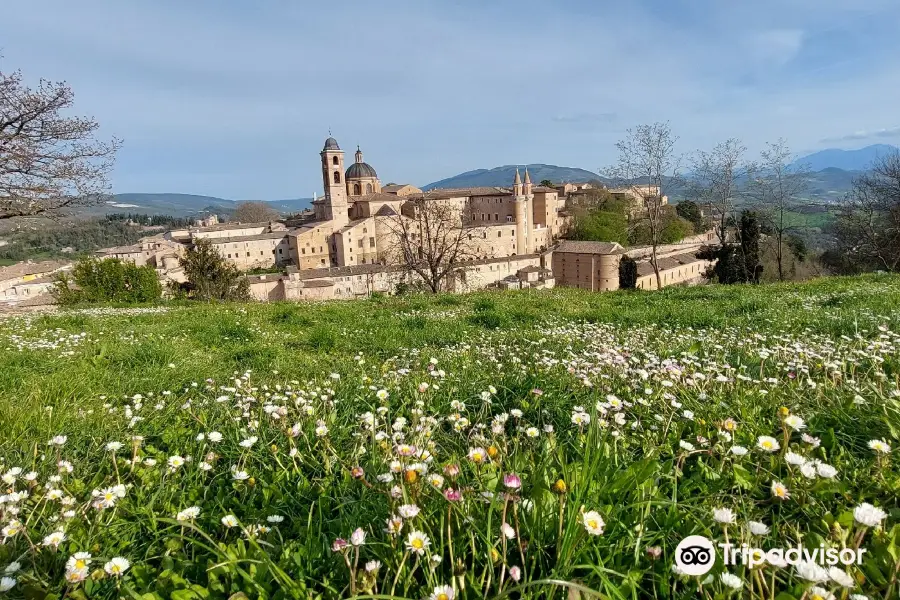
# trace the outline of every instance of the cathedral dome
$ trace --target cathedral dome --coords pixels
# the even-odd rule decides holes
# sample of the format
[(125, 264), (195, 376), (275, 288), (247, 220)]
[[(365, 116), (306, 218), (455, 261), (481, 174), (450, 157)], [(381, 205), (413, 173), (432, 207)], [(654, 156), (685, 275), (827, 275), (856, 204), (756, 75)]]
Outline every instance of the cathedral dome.
[(323, 150), (340, 150), (338, 143), (335, 138), (329, 137), (325, 142)]
[(362, 162), (356, 162), (347, 169), (345, 175), (346, 179), (359, 178), (377, 178), (377, 174), (373, 167), (371, 167), (368, 163)]

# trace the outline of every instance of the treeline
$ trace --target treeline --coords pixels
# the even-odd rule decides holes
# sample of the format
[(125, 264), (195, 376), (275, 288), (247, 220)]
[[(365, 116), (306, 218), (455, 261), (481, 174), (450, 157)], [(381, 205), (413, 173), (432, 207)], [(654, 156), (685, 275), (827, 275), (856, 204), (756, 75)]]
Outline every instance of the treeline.
[[(688, 156), (676, 153), (675, 144), (678, 139), (667, 122), (627, 129), (625, 138), (617, 144), (619, 162), (604, 171), (618, 190), (615, 194), (603, 188), (579, 196), (579, 202), (566, 207), (575, 215), (571, 238), (650, 246), (655, 271), (657, 247), (698, 231), (715, 230), (716, 240), (703, 254), (720, 260), (719, 268), (710, 272), (712, 279), (728, 283), (801, 279), (824, 274), (851, 274), (876, 270), (900, 272), (900, 153), (884, 155), (854, 181), (853, 190), (838, 202), (816, 202), (809, 198), (810, 169), (794, 162), (794, 156), (784, 139), (766, 145), (757, 157), (750, 157), (740, 140), (730, 139)], [(668, 193), (677, 189), (684, 199), (673, 206), (664, 201)], [(634, 201), (621, 202), (629, 194)]]
[(105, 220), (113, 222), (130, 222), (144, 226), (159, 227), (163, 227), (171, 229), (187, 227), (193, 225), (193, 219), (166, 215), (150, 215), (134, 213), (112, 213), (105, 216)]
[(63, 223), (45, 224), (31, 228), (17, 230), (3, 237), (8, 244), (0, 248), (0, 259), (19, 261), (30, 259), (56, 258), (86, 253), (109, 247), (136, 244), (147, 232), (138, 227), (128, 225), (123, 221), (99, 219)]

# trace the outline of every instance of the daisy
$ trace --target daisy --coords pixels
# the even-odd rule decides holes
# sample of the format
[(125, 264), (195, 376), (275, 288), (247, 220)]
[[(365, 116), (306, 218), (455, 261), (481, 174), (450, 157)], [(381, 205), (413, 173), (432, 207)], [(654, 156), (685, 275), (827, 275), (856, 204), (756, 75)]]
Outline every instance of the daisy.
[(198, 506), (193, 506), (185, 509), (176, 514), (176, 521), (190, 521), (196, 519), (200, 514), (201, 510)]
[(851, 576), (843, 570), (835, 566), (828, 569), (830, 579), (839, 585), (846, 588), (852, 588), (856, 586), (856, 583), (852, 576)]
[(365, 542), (366, 536), (366, 532), (362, 528), (358, 528), (351, 533), (350, 542), (353, 546), (362, 546)]
[(399, 515), (405, 519), (410, 519), (415, 517), (419, 514), (421, 509), (417, 505), (411, 504), (407, 504), (405, 505), (401, 505), (398, 510)]
[(878, 526), (887, 516), (883, 510), (868, 503), (863, 503), (854, 508), (854, 518), (856, 522), (864, 526), (871, 527)]
[[(807, 597), (810, 600), (835, 600), (835, 596), (829, 591), (818, 586), (813, 586), (808, 590)], [(851, 600), (853, 597), (851, 595)]]
[(713, 510), (713, 516), (714, 520), (722, 524), (733, 524), (736, 518), (734, 512), (729, 508), (717, 508)]
[(757, 447), (762, 450), (766, 452), (774, 452), (780, 449), (780, 445), (778, 441), (774, 438), (769, 436), (759, 436), (757, 443)]
[(605, 523), (600, 514), (596, 511), (590, 511), (583, 513), (582, 518), (583, 524), (587, 532), (591, 535), (599, 535), (603, 534)]
[(784, 419), (784, 423), (793, 430), (797, 431), (801, 430), (805, 428), (805, 423), (803, 419), (796, 415), (789, 415)]
[(751, 534), (759, 536), (767, 535), (770, 531), (770, 528), (765, 523), (754, 521), (748, 521), (748, 527), (751, 533)]
[(455, 591), (451, 586), (445, 585), (441, 585), (435, 587), (432, 593), (429, 597), (429, 600), (454, 600), (455, 595)]
[(123, 557), (114, 557), (104, 565), (104, 570), (110, 575), (118, 577), (123, 575), (130, 567), (130, 562)]
[(720, 576), (720, 580), (725, 586), (734, 590), (737, 590), (741, 588), (744, 582), (738, 576), (728, 573), (723, 572)]
[(42, 545), (49, 547), (58, 548), (61, 543), (67, 539), (65, 533), (62, 531), (56, 531), (43, 538)]
[(771, 492), (773, 496), (779, 499), (784, 500), (789, 499), (790, 495), (787, 487), (782, 483), (777, 481), (773, 481), (771, 485)]
[(424, 555), (430, 545), (430, 538), (423, 532), (415, 530), (410, 532), (407, 538), (406, 545), (408, 550), (418, 555)]
[(884, 454), (890, 453), (891, 448), (884, 440), (878, 439), (876, 440), (870, 440), (868, 443), (869, 448), (877, 453)]
[(485, 461), (487, 457), (487, 452), (484, 448), (480, 447), (476, 447), (469, 450), (468, 457), (474, 464), (479, 464)]
[(222, 517), (221, 522), (224, 526), (229, 528), (237, 526), (239, 523), (237, 518), (234, 515), (230, 514)]
[(510, 540), (515, 539), (516, 535), (514, 528), (507, 523), (503, 523), (501, 526), (501, 531), (506, 538)]
[(12, 589), (16, 585), (17, 581), (15, 578), (5, 576), (0, 579), (0, 593), (8, 591)]

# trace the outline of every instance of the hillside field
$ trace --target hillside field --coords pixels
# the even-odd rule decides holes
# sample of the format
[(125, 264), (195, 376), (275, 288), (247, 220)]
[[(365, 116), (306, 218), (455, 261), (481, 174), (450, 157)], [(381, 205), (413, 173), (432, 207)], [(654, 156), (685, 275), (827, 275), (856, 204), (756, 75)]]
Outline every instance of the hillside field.
[[(900, 276), (874, 275), (765, 286), (668, 288), (659, 292), (594, 294), (570, 289), (386, 298), (317, 304), (224, 304), (85, 309), (0, 319), (0, 598), (178, 600), (269, 598), (590, 598), (750, 598), (754, 599), (898, 598), (900, 564)], [(692, 577), (675, 565), (677, 545), (688, 535), (763, 548), (866, 549), (859, 564), (786, 563), (775, 556), (759, 565), (725, 564), (720, 550), (710, 573)]]

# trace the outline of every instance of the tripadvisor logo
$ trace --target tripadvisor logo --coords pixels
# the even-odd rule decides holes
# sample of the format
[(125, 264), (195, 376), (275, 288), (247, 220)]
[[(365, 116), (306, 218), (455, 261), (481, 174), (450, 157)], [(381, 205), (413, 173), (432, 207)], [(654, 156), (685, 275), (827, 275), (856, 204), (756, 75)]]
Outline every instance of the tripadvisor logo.
[[(777, 566), (795, 565), (802, 563), (815, 563), (826, 566), (861, 564), (866, 548), (826, 548), (822, 545), (811, 548), (802, 545), (786, 548), (773, 548), (765, 550), (744, 544), (720, 543), (716, 545), (722, 550), (723, 563), (727, 566), (742, 564), (754, 567), (767, 562)], [(712, 542), (704, 536), (693, 535), (685, 538), (676, 546), (675, 557), (676, 570), (681, 574), (697, 576), (707, 574), (714, 566), (716, 553)]]

